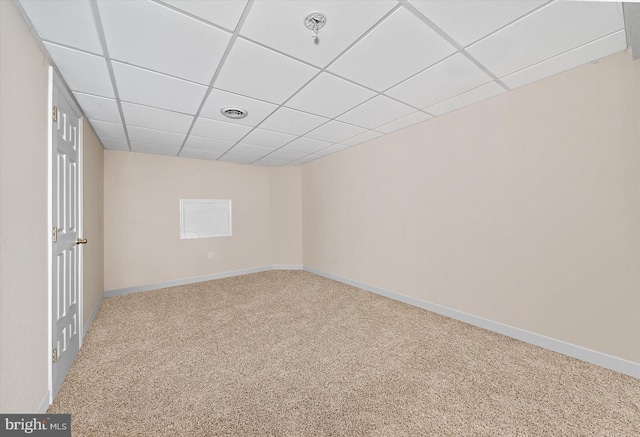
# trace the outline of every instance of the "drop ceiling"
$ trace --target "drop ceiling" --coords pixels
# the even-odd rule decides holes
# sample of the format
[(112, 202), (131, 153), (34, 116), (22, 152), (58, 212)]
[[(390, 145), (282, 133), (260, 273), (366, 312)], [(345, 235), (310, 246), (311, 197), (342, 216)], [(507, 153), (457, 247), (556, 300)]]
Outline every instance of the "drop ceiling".
[[(146, 1), (138, 0), (18, 0), (22, 12), (75, 97), (105, 148), (109, 149), (269, 166), (294, 165), (308, 162), (603, 57), (627, 49), (622, 3), (575, 1), (496, 1), (372, 0), (368, 1), (258, 0)], [(322, 12), (328, 19), (315, 42), (303, 21), (310, 12)], [(224, 117), (220, 108), (231, 106), (246, 109), (248, 117), (235, 120)]]

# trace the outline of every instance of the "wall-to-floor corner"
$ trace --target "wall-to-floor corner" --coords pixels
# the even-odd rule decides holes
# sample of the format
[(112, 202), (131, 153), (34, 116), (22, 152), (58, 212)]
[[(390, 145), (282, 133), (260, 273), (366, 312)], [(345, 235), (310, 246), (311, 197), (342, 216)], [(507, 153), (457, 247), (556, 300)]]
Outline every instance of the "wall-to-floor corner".
[(305, 267), (469, 315), (632, 363), (640, 363), (640, 112), (638, 61), (632, 61), (630, 52), (623, 52), (304, 165), (302, 173), (304, 263)]

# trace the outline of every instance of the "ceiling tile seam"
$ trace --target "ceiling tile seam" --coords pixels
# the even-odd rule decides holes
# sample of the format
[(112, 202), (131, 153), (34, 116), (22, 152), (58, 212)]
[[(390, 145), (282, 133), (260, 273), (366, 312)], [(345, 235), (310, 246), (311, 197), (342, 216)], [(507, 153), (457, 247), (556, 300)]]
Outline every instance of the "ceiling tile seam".
[[(56, 42), (46, 40), (47, 43), (71, 50), (73, 50), (87, 55), (100, 57), (101, 58), (108, 62), (110, 60), (116, 63), (132, 67), (149, 72), (185, 82), (202, 87), (206, 87), (208, 85), (181, 77), (169, 74), (156, 70), (114, 58), (107, 58), (104, 56)], [(116, 100), (112, 98), (84, 92), (80, 92), (83, 94), (107, 99)], [(126, 100), (122, 100), (123, 102), (132, 103), (140, 105), (140, 103), (133, 102)], [(163, 108), (153, 107), (159, 109), (165, 109)], [(273, 104), (273, 103), (264, 101), (264, 102)], [(141, 105), (145, 107), (149, 105)], [(191, 116), (194, 114), (186, 114)], [(252, 98), (255, 100), (260, 100), (258, 99)], [(229, 91), (221, 90), (227, 92)]]
[[(330, 62), (324, 67), (319, 67), (267, 46), (244, 36), (240, 36), (241, 39), (254, 43), (268, 50), (274, 51), (290, 59), (301, 62), (312, 68), (316, 69), (320, 68), (320, 71), (301, 87), (291, 95), (266, 117), (244, 136), (241, 138), (222, 155), (221, 158), (236, 146), (241, 143), (244, 138), (251, 134), (254, 130), (258, 128), (267, 120), (279, 109), (286, 107), (286, 103), (294, 97), (321, 74), (326, 73), (368, 90), (375, 94), (368, 99), (319, 125), (312, 130), (316, 129), (341, 116), (347, 112), (365, 103), (381, 94), (380, 92), (334, 73), (327, 71), (327, 69), (369, 34), (390, 16), (402, 6), (398, 4), (389, 11), (341, 52)], [(275, 150), (279, 150), (299, 138), (311, 132), (310, 130)], [(422, 111), (422, 109), (407, 105), (418, 111)], [(398, 101), (400, 103), (406, 104), (406, 103)], [(362, 126), (353, 125), (358, 127)]]
[(452, 53), (438, 60), (424, 68), (394, 84), (388, 87), (382, 91), (380, 91), (380, 94), (384, 94), (387, 97), (392, 98), (392, 96), (385, 94), (390, 90), (401, 84), (410, 80), (428, 70), (436, 66), (441, 63), (446, 61), (453, 57), (459, 53), (457, 50)]
[[(84, 54), (104, 58), (104, 54), (95, 53), (81, 48), (71, 46), (67, 44), (62, 43), (47, 39), (43, 39), (41, 40), (43, 43), (47, 43), (53, 45), (70, 50), (71, 50)], [(40, 39), (39, 35), (37, 39)]]
[[(283, 148), (292, 142), (303, 137), (312, 131), (332, 121), (340, 121), (337, 118), (354, 109), (364, 104), (383, 93), (326, 70), (328, 68), (377, 27), (392, 14), (402, 6), (399, 3), (382, 17), (373, 25), (369, 29), (363, 33), (329, 63), (299, 89), (291, 95), (273, 111), (225, 152), (220, 158), (224, 157), (228, 153), (245, 138), (258, 128), (279, 109), (286, 106), (286, 103), (289, 101), (317, 77), (324, 72), (366, 89), (375, 93), (372, 97), (334, 117), (329, 119), (324, 123), (310, 130), (275, 149), (265, 156), (267, 156)], [(309, 63), (250, 39), (241, 35), (239, 38), (256, 44), (266, 49), (280, 54), (286, 57), (303, 63), (313, 68), (319, 68), (313, 64)], [(434, 117), (434, 115), (424, 110), (390, 96), (384, 95), (384, 96), (424, 114)], [(374, 130), (390, 122), (396, 121), (403, 117), (398, 118), (384, 123), (376, 128), (368, 128), (348, 123), (347, 124), (384, 134), (384, 132)], [(343, 140), (345, 141), (362, 134), (358, 134)], [(307, 113), (316, 116), (319, 114)], [(221, 89), (223, 91), (228, 92), (227, 90)], [(332, 145), (337, 144), (341, 143), (333, 143)], [(308, 112), (297, 110), (306, 113)]]
[[(547, 2), (533, 9), (526, 13), (503, 25), (487, 34), (476, 40), (468, 44), (464, 48), (465, 50), (500, 32), (501, 32), (507, 28), (512, 26), (538, 12), (541, 10), (546, 8), (557, 2), (559, 0), (548, 0)], [(405, 0), (398, 0), (403, 1)], [(571, 0), (564, 0), (569, 1)]]
[[(341, 121), (336, 119), (382, 94), (376, 90), (330, 72), (326, 70), (369, 34), (396, 11), (402, 6), (398, 4), (377, 21), (350, 44), (331, 61), (306, 83), (279, 105), (278, 108), (266, 117), (235, 144), (228, 149), (221, 157), (221, 158), (239, 144), (245, 138), (261, 125), (279, 109), (286, 106), (285, 105), (314, 80), (323, 73), (327, 73), (376, 93), (368, 99), (319, 125), (279, 147), (267, 155), (267, 156), (281, 149), (300, 138), (302, 138), (310, 132), (323, 126), (331, 121)], [(362, 126), (352, 125), (363, 129), (372, 130)], [(282, 54), (293, 59), (298, 59), (284, 53)], [(412, 106), (410, 106), (418, 111), (422, 110)], [(249, 38), (241, 37), (244, 39), (249, 41)], [(269, 47), (264, 46), (270, 50), (274, 50)], [(310, 64), (313, 68), (319, 68)], [(345, 141), (354, 137), (348, 137)]]
[[(57, 75), (61, 80), (64, 87), (79, 110), (83, 117), (87, 120), (88, 124), (96, 137), (100, 140), (96, 132), (84, 110), (78, 102), (75, 95), (66, 82), (60, 70), (50, 54), (35, 27), (19, 1), (14, 0), (14, 2), (25, 23), (34, 37), (41, 51), (47, 59)], [(101, 140), (100, 142), (104, 150), (106, 148)], [(97, 55), (101, 57), (103, 55)]]
[(479, 68), (486, 74), (490, 76), (496, 83), (508, 91), (510, 88), (499, 79), (499, 77), (492, 72), (465, 50), (465, 48), (441, 28), (432, 21), (406, 0), (398, 0), (403, 6), (432, 29), (435, 32), (455, 48), (458, 52), (462, 54)]
[(132, 150), (125, 118), (120, 99), (114, 72), (109, 53), (105, 35), (97, 2), (97, 0), (89, 0), (89, 2), (99, 39), (103, 49), (105, 60), (109, 74), (121, 119), (126, 141), (127, 141), (128, 147), (130, 151)]
[[(147, 126), (143, 126), (136, 124), (132, 123), (128, 123), (128, 126), (137, 128), (144, 129), (160, 133), (168, 133), (184, 135), (186, 134), (185, 132), (181, 132), (173, 130), (169, 130), (153, 128)], [(103, 122), (109, 122), (103, 120)]]
[[(144, 104), (137, 102), (126, 100), (121, 99), (121, 102), (142, 107), (144, 108), (160, 110), (162, 111), (169, 112), (176, 114), (184, 115), (192, 117), (194, 114), (179, 111), (171, 110), (165, 108), (149, 105)], [(96, 96), (91, 94), (83, 93), (90, 96), (100, 97), (102, 96)], [(114, 100), (114, 99), (107, 98), (107, 99)]]
[[(319, 128), (323, 126), (332, 121), (337, 121), (342, 122), (336, 118), (339, 117), (367, 102), (378, 96), (376, 94), (365, 101), (358, 105), (354, 107), (347, 110), (333, 118), (329, 119), (325, 122), (315, 127), (304, 133), (299, 135), (295, 138), (288, 142), (275, 149), (271, 152), (264, 156), (267, 156), (277, 151), (282, 149), (286, 146), (295, 141), (303, 137), (314, 130)], [(299, 90), (287, 99), (278, 109), (282, 108), (287, 101), (288, 101), (305, 87), (318, 76), (323, 73), (321, 70), (318, 74), (311, 79)], [(253, 130), (248, 133), (236, 143), (236, 145), (242, 141), (246, 136), (250, 134)], [(361, 126), (350, 124), (352, 123), (345, 123), (357, 127), (370, 130), (370, 129)], [(349, 139), (361, 134), (357, 134), (352, 137), (346, 138)], [(224, 153), (229, 152), (234, 146)], [(261, 122), (256, 128), (263, 123)], [(331, 145), (338, 144), (339, 143), (334, 143)], [(268, 117), (263, 120), (264, 122)]]
[(149, 72), (167, 77), (185, 82), (202, 87), (207, 87), (208, 85), (188, 79), (183, 77), (177, 76), (156, 70), (128, 62), (113, 58), (109, 58), (114, 62), (131, 67)]
[(278, 104), (253, 96), (247, 95), (233, 91), (230, 91), (222, 88), (216, 87), (215, 86), (211, 89), (215, 91), (220, 91), (226, 93), (252, 100), (262, 103), (265, 103), (271, 105), (277, 106)]
[[(272, 112), (249, 132), (224, 153), (226, 154), (230, 151), (246, 137), (261, 125), (279, 109), (283, 107), (304, 88), (324, 72), (325, 73), (333, 74), (325, 70), (328, 68), (375, 29), (390, 16), (402, 6), (398, 4), (389, 11), (341, 52), (330, 62), (308, 81), (284, 101)], [(334, 74), (334, 76), (341, 78), (375, 93), (372, 97), (357, 105), (317, 126), (289, 142), (284, 144), (274, 151), (279, 150), (292, 142), (331, 121), (343, 115), (347, 112), (363, 104), (376, 97), (381, 94), (377, 90), (371, 89), (360, 84)], [(278, 51), (274, 50), (292, 59), (300, 61), (299, 59)], [(304, 62), (312, 68), (319, 68), (311, 64)], [(245, 37), (240, 37), (248, 41), (252, 41)], [(267, 49), (272, 50), (270, 47), (264, 46)]]
[(152, 2), (171, 11), (182, 15), (206, 25), (207, 25), (221, 31), (223, 31), (229, 34), (233, 34), (233, 30), (225, 28), (225, 27), (209, 21), (203, 18), (189, 12), (181, 9), (175, 6), (156, 0), (149, 0)]
[[(261, 121), (242, 137), (223, 154), (221, 158), (231, 151), (234, 147), (241, 143), (244, 138), (245, 138), (258, 128), (263, 129), (259, 127), (267, 120), (276, 112), (280, 109), (284, 107), (284, 105), (303, 89), (310, 83), (314, 80), (321, 74), (322, 74), (323, 70), (320, 70), (311, 78), (296, 91), (291, 95), (283, 102), (278, 105), (276, 109), (275, 109), (270, 113)], [(294, 141), (298, 138), (293, 139), (280, 147), (281, 148), (293, 141)], [(331, 120), (326, 120), (328, 121), (322, 124), (325, 124)], [(317, 69), (317, 66), (312, 68)], [(295, 135), (294, 133), (289, 135)]]
[[(315, 128), (299, 136), (277, 148), (268, 153), (259, 159), (261, 159), (271, 155), (276, 152), (282, 150), (288, 145), (297, 140), (303, 137), (310, 132), (315, 129)], [(294, 152), (304, 153), (306, 152), (298, 151)], [(334, 143), (330, 145), (334, 145), (338, 143)], [(252, 164), (256, 161), (254, 161), (249, 164)], [(303, 155), (306, 156), (308, 155)]]
[[(438, 102), (432, 104), (427, 108), (430, 108), (447, 102), (469, 93), (473, 92), (490, 84), (494, 81), (490, 81), (483, 84), (474, 87), (461, 93), (455, 95), (447, 98)], [(493, 96), (488, 98), (483, 98), (480, 100), (449, 111), (447, 112), (452, 112), (483, 101), (486, 101), (497, 96)], [(440, 114), (433, 117), (443, 116), (447, 113), (442, 113)], [(503, 91), (508, 92), (507, 89)]]
[[(320, 74), (325, 73), (365, 89), (376, 94), (372, 98), (382, 93), (374, 89), (332, 72), (326, 70), (327, 69), (376, 28), (380, 24), (394, 12), (401, 7), (399, 3), (388, 12), (355, 40), (324, 67), (319, 67), (315, 65), (299, 59), (288, 54), (272, 48), (241, 35), (240, 38), (258, 45), (266, 49), (280, 54), (288, 58), (305, 64), (310, 67), (321, 70), (299, 89), (287, 98), (284, 102), (280, 103), (278, 109), (285, 107), (302, 112), (307, 112), (294, 108), (287, 107), (286, 103), (294, 97), (311, 82), (317, 78)], [(229, 91), (223, 89), (219, 89), (228, 93)], [(350, 110), (360, 105), (356, 105), (348, 110)], [(263, 123), (271, 114), (264, 119)], [(275, 104), (272, 101), (267, 103)], [(314, 115), (320, 115), (318, 114), (308, 113)]]
[(254, 0), (249, 0), (246, 5), (228, 44), (205, 93), (201, 103), (195, 115), (183, 141), (178, 151), (176, 156), (179, 156), (183, 149), (200, 115), (213, 88), (213, 86), (219, 75), (234, 45), (238, 38), (241, 29), (248, 16), (249, 13), (254, 3)]
[[(291, 143), (299, 139), (304, 137), (312, 131), (321, 127), (332, 121), (336, 121), (338, 122), (347, 124), (359, 128), (366, 129), (366, 131), (349, 137), (340, 141), (347, 141), (358, 136), (363, 134), (367, 131), (374, 131), (383, 135), (387, 133), (375, 130), (376, 129), (389, 123), (391, 123), (405, 117), (406, 116), (402, 116), (397, 118), (386, 122), (374, 128), (369, 128), (342, 121), (337, 119), (348, 112), (354, 109), (363, 105), (381, 94), (377, 93), (378, 94), (373, 96), (361, 103), (328, 120), (324, 123), (313, 128), (279, 147), (274, 150), (265, 156), (271, 155), (270, 154), (282, 149)], [(416, 112), (422, 112), (433, 117), (436, 117), (424, 111), (411, 106), (412, 108), (416, 109)], [(329, 147), (338, 144), (343, 144), (340, 142), (332, 143)], [(242, 141), (242, 139), (231, 148), (227, 152), (232, 149), (236, 145)], [(309, 81), (310, 82), (318, 76), (316, 76)], [(295, 94), (290, 97), (287, 101), (291, 99)], [(245, 137), (250, 133), (250, 131)], [(311, 138), (310, 136), (306, 138)], [(401, 103), (405, 104), (402, 101)], [(320, 72), (318, 75), (322, 73)], [(409, 106), (411, 105), (406, 105)], [(320, 140), (323, 141), (325, 140)], [(315, 152), (310, 152), (313, 153)]]
[(331, 62), (323, 66), (314, 64), (308, 61), (296, 57), (292, 55), (243, 35), (240, 35), (239, 38), (247, 42), (249, 42), (265, 49), (277, 53), (290, 59), (304, 64), (315, 69), (320, 69), (324, 71), (334, 63), (348, 51), (371, 32), (389, 16), (400, 7), (400, 3), (394, 7), (355, 40), (335, 57)]
[(146, 141), (133, 141), (134, 144), (148, 145), (149, 146), (156, 147), (162, 149), (175, 149), (179, 146), (172, 146), (163, 144), (151, 143), (150, 143)]
[(125, 141), (121, 138), (117, 138), (110, 136), (106, 136), (104, 135), (100, 137), (99, 138), (107, 140), (110, 140)]
[[(503, 79), (510, 76), (526, 70), (549, 61), (563, 56), (569, 53), (579, 49), (588, 45), (605, 39), (610, 37), (615, 34), (619, 33), (621, 31), (625, 30), (623, 27), (606, 35), (602, 36), (590, 41), (562, 52), (553, 56), (544, 59), (540, 61), (509, 73), (502, 76)], [(590, 62), (597, 61), (594, 60)], [(551, 77), (550, 75), (546, 77)]]

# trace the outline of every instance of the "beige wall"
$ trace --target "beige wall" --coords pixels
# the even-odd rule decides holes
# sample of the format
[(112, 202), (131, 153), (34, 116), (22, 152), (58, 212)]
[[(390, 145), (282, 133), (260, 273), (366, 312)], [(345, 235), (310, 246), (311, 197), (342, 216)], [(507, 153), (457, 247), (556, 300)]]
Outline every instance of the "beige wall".
[(640, 100), (640, 60), (633, 63), (628, 52), (593, 63), (305, 165), (302, 174), (304, 265), (313, 268), (640, 363)]
[(302, 227), (301, 166), (293, 167), (276, 167), (271, 170), (271, 236), (272, 244), (271, 263), (275, 265), (288, 266), (302, 266)]
[(0, 411), (4, 413), (36, 411), (47, 392), (48, 327), (47, 254), (48, 235), (47, 220), (47, 127), (48, 63), (12, 2), (0, 1)]
[[(105, 151), (105, 291), (251, 268), (270, 266), (276, 262), (302, 265), (298, 194), (300, 190), (299, 170), (277, 169), (228, 163), (113, 151)], [(233, 237), (180, 240), (179, 235), (179, 202), (181, 198), (232, 199)], [(272, 183), (282, 191), (272, 196)], [(279, 244), (272, 245), (272, 227)], [(283, 209), (272, 210), (272, 202)], [(213, 259), (208, 259), (208, 252), (213, 253)], [(293, 223), (289, 231), (283, 227)]]
[[(0, 1), (0, 349), (0, 411), (4, 413), (15, 412), (36, 412), (48, 391), (47, 363), (49, 358), (48, 323), (48, 243), (49, 233), (47, 216), (48, 168), (47, 160), (48, 72), (49, 64), (12, 2)], [(102, 194), (103, 176), (103, 148), (85, 121), (84, 128), (84, 232), (91, 243), (85, 247), (84, 266), (84, 315), (87, 319), (97, 304), (103, 291), (103, 198)]]
[(88, 244), (84, 246), (83, 261), (84, 265), (83, 274), (83, 322), (86, 326), (88, 319), (96, 308), (104, 290), (104, 243), (103, 239), (104, 217), (103, 175), (104, 155), (104, 149), (85, 119), (83, 126), (83, 164), (84, 170), (83, 185), (83, 223), (84, 229), (83, 238), (87, 238)]

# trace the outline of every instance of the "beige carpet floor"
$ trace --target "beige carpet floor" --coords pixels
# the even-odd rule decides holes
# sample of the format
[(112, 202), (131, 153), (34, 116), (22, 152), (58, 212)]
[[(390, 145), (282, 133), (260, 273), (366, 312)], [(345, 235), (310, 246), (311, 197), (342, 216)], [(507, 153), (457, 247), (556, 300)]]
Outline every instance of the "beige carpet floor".
[(640, 384), (639, 380), (305, 272), (273, 271), (105, 299), (86, 337), (81, 350), (49, 412), (72, 414), (73, 436), (248, 436), (257, 435), (300, 436), (364, 436), (640, 436)]

